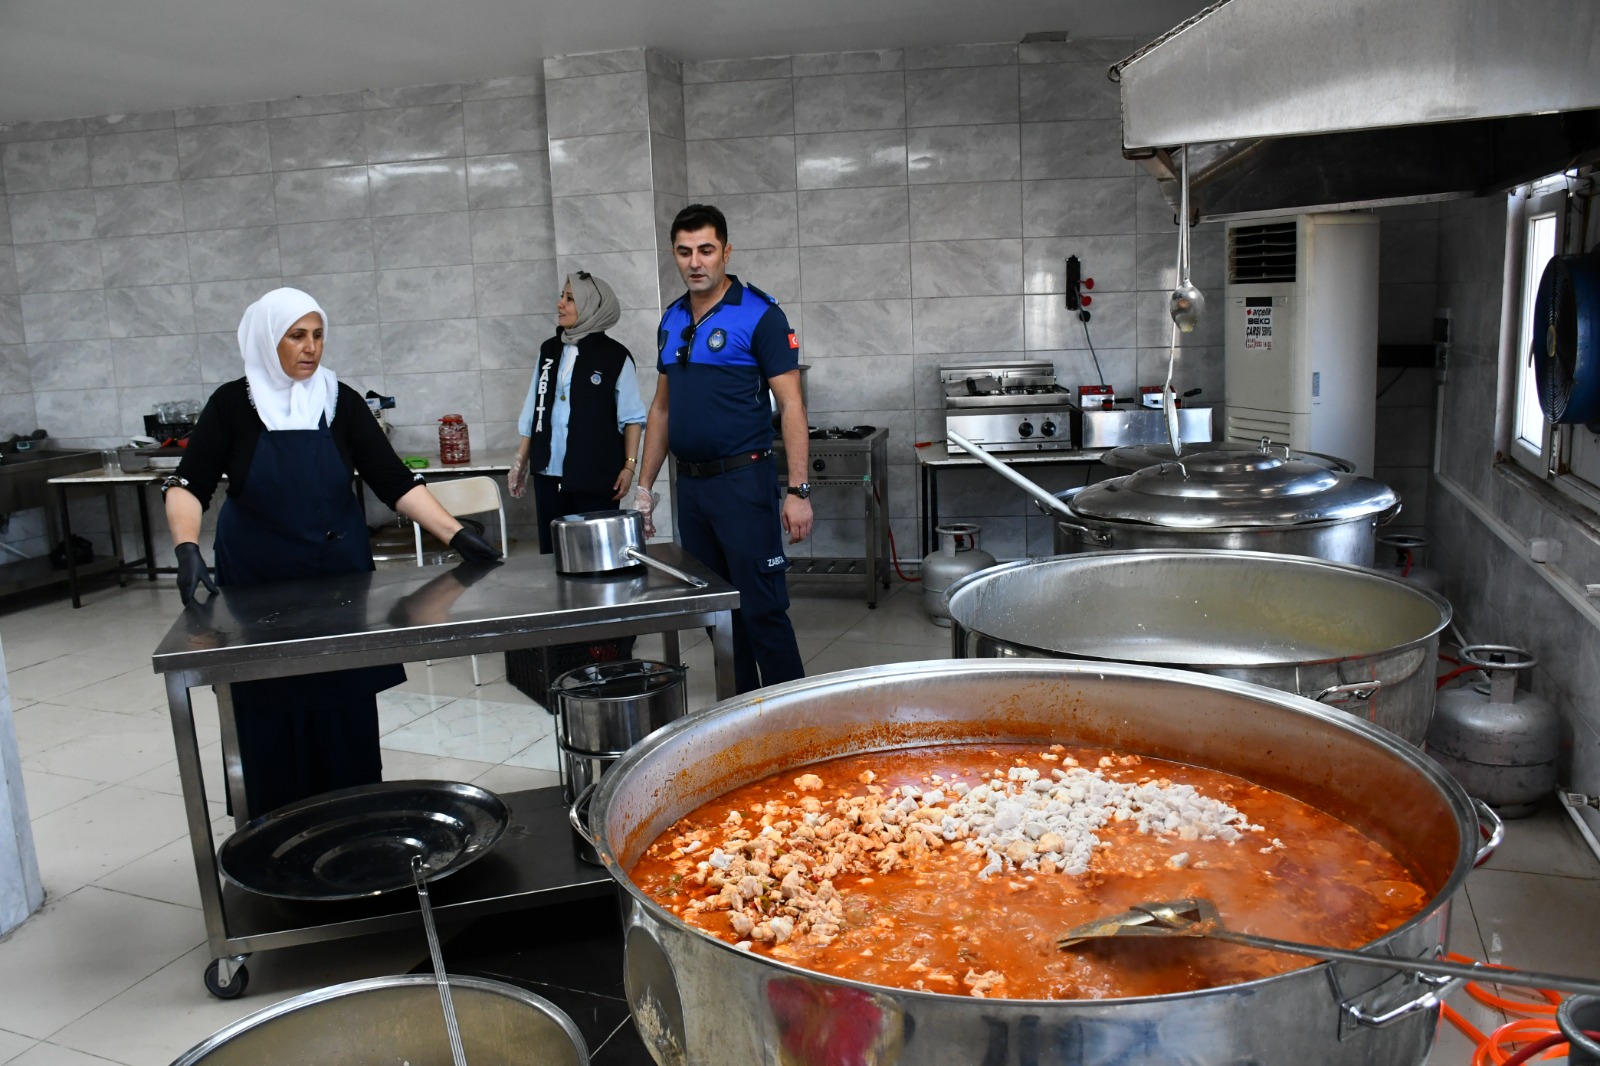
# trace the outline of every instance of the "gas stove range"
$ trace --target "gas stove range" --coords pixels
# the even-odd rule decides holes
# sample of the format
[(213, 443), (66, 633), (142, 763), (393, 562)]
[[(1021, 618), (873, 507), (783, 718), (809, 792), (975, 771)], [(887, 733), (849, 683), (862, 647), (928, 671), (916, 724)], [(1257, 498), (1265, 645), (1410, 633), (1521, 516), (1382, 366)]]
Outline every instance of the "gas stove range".
[(1052, 362), (1034, 360), (1009, 362), (979, 361), (950, 364), (940, 369), (940, 379), (945, 398), (946, 427), (993, 451), (1074, 450), (1080, 437), (1081, 414), (1068, 389), (1057, 384)]
[[(888, 430), (881, 426), (811, 428), (808, 451), (810, 473), (809, 480), (812, 484), (836, 482), (859, 482), (881, 472), (886, 465), (886, 442)], [(781, 438), (775, 441), (775, 450), (781, 455), (783, 449)], [(786, 468), (780, 463), (780, 475), (786, 473)]]

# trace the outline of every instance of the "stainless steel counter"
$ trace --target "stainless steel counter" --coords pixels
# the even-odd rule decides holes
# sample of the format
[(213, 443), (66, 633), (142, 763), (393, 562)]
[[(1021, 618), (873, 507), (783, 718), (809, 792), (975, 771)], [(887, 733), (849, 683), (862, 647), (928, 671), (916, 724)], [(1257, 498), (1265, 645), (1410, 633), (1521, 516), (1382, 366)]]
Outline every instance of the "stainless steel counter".
[[(515, 555), (499, 566), (423, 566), (224, 590), (186, 608), (153, 654), (153, 670), (165, 676), (182, 789), (216, 983), (229, 986), (250, 952), (392, 929), (416, 922), (414, 901), (387, 896), (353, 905), (280, 903), (252, 896), (220, 882), (189, 689), (208, 684), (217, 686), (227, 784), (237, 812), (245, 809), (228, 685), (232, 682), (659, 632), (666, 638), (666, 659), (678, 660), (677, 630), (711, 626), (718, 700), (733, 696), (732, 613), (739, 600), (737, 591), (674, 544), (652, 544), (648, 553), (707, 581), (706, 588), (692, 588), (654, 571), (575, 578), (556, 574), (553, 556)], [(441, 882), (436, 897), (458, 916), (485, 913), (611, 890), (605, 872), (574, 860), (558, 789), (539, 789), (505, 795), (517, 825), (485, 860)]]

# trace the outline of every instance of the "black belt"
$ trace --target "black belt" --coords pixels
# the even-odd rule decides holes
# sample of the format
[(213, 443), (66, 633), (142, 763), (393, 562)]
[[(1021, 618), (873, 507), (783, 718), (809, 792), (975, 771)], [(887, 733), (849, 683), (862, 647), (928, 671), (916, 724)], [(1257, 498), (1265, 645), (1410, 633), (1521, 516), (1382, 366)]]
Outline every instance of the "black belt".
[(709, 477), (748, 466), (766, 459), (773, 454), (772, 448), (763, 451), (749, 452), (701, 463), (695, 463), (678, 460), (678, 471), (680, 475), (695, 478)]

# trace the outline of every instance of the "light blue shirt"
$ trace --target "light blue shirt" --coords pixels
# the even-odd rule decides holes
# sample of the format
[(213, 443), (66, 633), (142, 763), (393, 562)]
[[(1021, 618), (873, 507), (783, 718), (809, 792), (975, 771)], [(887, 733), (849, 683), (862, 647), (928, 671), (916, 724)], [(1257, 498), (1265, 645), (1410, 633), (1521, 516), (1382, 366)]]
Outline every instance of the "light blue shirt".
[[(551, 448), (549, 462), (540, 474), (556, 477), (562, 476), (571, 414), (569, 396), (577, 349), (575, 345), (567, 344), (563, 348), (556, 378), (556, 395), (551, 407)], [(615, 394), (619, 434), (626, 425), (644, 425), (647, 421), (647, 413), (639, 391), (635, 364), (629, 359), (624, 361), (615, 386)], [(532, 437), (537, 404), (537, 373), (529, 384), (529, 389), (518, 423), (520, 436)]]

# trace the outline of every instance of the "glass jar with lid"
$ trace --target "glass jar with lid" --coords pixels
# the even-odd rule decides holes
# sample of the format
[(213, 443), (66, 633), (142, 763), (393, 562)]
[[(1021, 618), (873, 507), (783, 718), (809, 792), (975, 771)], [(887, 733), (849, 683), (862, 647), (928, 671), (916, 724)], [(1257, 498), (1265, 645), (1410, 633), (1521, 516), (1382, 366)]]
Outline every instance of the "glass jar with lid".
[(439, 419), (439, 445), (441, 461), (443, 465), (460, 465), (469, 463), (471, 458), (469, 429), (461, 414), (447, 414)]

